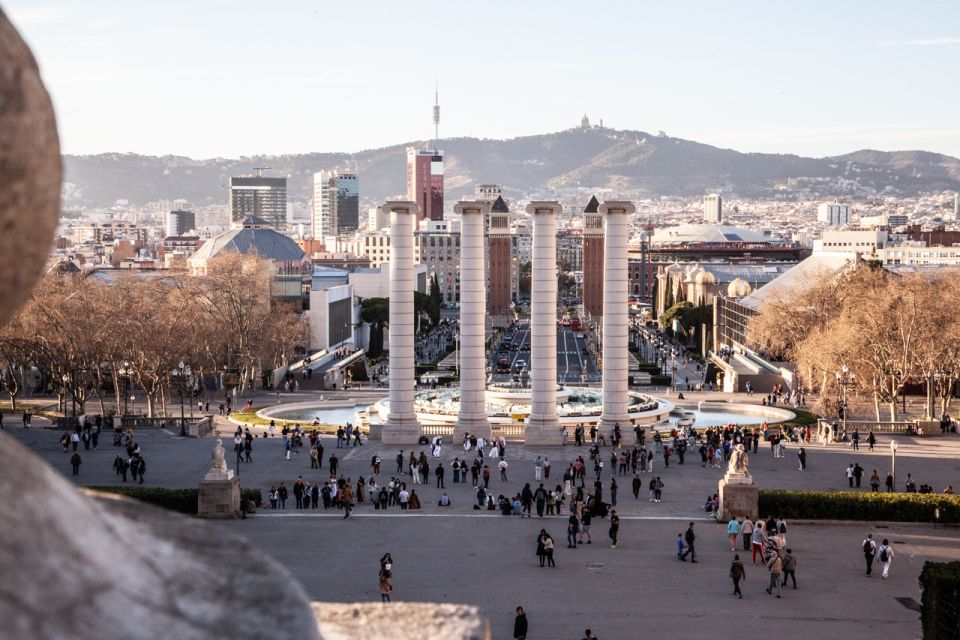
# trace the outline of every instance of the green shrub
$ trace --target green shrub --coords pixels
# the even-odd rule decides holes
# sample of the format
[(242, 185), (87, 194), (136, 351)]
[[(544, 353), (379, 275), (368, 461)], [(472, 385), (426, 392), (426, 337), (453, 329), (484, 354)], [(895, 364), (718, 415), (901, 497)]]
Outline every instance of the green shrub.
[[(197, 515), (199, 489), (170, 489), (159, 487), (150, 487), (127, 485), (118, 486), (109, 486), (89, 487), (95, 491), (117, 494), (132, 498), (155, 506), (189, 515)], [(261, 489), (246, 489), (241, 491), (241, 501), (252, 500), (257, 507), (263, 504)]]
[(951, 640), (960, 637), (960, 562), (940, 563), (927, 561), (924, 565), (919, 578), (922, 591), (922, 600), (921, 617), (924, 640)]
[(845, 492), (792, 491), (784, 490), (761, 490), (759, 496), (759, 510), (761, 514), (796, 519), (822, 519), (911, 522), (934, 522), (935, 510), (940, 506), (942, 523), (960, 523), (960, 497), (954, 495), (905, 493)]

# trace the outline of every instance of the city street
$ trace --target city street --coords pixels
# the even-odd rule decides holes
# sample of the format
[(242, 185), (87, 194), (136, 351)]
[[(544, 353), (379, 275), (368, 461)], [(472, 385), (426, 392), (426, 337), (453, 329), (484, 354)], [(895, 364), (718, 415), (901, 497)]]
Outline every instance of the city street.
[[(586, 382), (596, 382), (600, 380), (600, 372), (588, 347), (588, 339), (584, 331), (574, 331), (568, 326), (557, 326), (557, 368), (558, 382), (562, 384), (580, 384)], [(529, 373), (530, 365), (530, 333), (529, 324), (524, 323), (517, 325), (510, 338), (502, 340), (498, 349), (494, 349), (490, 364), (493, 382), (510, 382), (516, 374), (520, 373), (520, 362)], [(499, 372), (499, 363), (502, 358), (507, 358), (511, 373)]]

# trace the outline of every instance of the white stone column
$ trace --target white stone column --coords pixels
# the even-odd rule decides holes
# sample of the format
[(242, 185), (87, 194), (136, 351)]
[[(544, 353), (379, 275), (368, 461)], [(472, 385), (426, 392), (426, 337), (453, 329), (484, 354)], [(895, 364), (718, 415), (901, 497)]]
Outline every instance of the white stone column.
[(391, 248), (389, 268), (390, 283), (389, 310), (389, 412), (381, 433), (381, 441), (385, 444), (415, 444), (420, 436), (420, 429), (414, 410), (415, 370), (414, 329), (414, 298), (415, 282), (414, 259), (414, 230), (417, 218), (417, 203), (406, 201), (388, 201), (383, 206), (390, 216), (390, 238)]
[(460, 407), (457, 421), (454, 428), (453, 443), (460, 443), (465, 433), (489, 439), (491, 435), (491, 428), (485, 409), (486, 375), (485, 337), (486, 321), (486, 278), (484, 221), (489, 214), (490, 203), (482, 201), (460, 201), (454, 207), (454, 211), (461, 215), (460, 266)]
[(562, 209), (557, 201), (533, 201), (526, 207), (533, 219), (532, 274), (531, 295), (531, 336), (530, 371), (532, 394), (531, 412), (525, 430), (525, 442), (529, 444), (562, 444), (562, 439), (556, 405), (557, 387), (557, 276), (556, 259), (556, 218)]
[(636, 210), (630, 201), (608, 201), (600, 205), (599, 211), (603, 217), (604, 227), (604, 261), (603, 284), (602, 379), (603, 410), (599, 429), (608, 437), (619, 422), (622, 438), (629, 432), (627, 402), (629, 368), (628, 333), (629, 320), (628, 313), (628, 215)]

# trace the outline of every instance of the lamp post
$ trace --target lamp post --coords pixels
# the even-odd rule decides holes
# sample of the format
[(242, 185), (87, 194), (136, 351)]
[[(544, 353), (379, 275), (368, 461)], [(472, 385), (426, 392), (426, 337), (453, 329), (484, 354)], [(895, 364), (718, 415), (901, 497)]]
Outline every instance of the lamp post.
[(898, 446), (896, 440), (891, 439), (890, 443), (890, 447), (892, 459), (891, 470), (891, 475), (893, 479), (893, 491), (896, 491), (896, 454)]
[(855, 386), (855, 374), (851, 373), (847, 365), (843, 364), (840, 370), (835, 372), (835, 374), (839, 390), (839, 401), (838, 412), (844, 435), (846, 432), (846, 423), (848, 410), (847, 403), (847, 387)]
[(67, 407), (66, 395), (68, 388), (68, 384), (70, 380), (70, 376), (66, 373), (62, 375), (63, 389), (63, 410), (64, 424), (65, 428), (68, 424)]
[(183, 394), (186, 381), (185, 375), (186, 367), (185, 363), (181, 360), (178, 364), (176, 369), (172, 373), (179, 393), (180, 405), (180, 410), (181, 414), (180, 419), (180, 437), (186, 437), (184, 407), (184, 396)]

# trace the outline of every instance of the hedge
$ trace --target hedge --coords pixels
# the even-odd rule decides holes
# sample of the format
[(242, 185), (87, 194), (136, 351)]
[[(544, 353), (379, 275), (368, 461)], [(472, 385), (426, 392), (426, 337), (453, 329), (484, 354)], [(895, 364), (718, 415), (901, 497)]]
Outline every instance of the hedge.
[(760, 490), (759, 495), (759, 510), (761, 514), (796, 519), (823, 519), (910, 522), (935, 522), (935, 509), (940, 508), (940, 523), (960, 524), (960, 496), (941, 494), (858, 492), (832, 492), (773, 490)]
[(960, 562), (941, 563), (929, 561), (925, 563), (919, 578), (922, 591), (922, 599), (921, 617), (924, 640), (953, 640), (960, 637)]
[[(102, 486), (90, 487), (91, 490), (122, 495), (156, 506), (181, 513), (192, 515), (197, 515), (199, 489), (170, 489), (158, 487), (128, 486), (120, 485), (118, 486)], [(258, 507), (263, 504), (261, 489), (246, 489), (241, 491), (241, 501), (252, 500)]]

